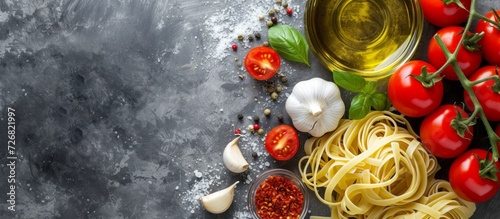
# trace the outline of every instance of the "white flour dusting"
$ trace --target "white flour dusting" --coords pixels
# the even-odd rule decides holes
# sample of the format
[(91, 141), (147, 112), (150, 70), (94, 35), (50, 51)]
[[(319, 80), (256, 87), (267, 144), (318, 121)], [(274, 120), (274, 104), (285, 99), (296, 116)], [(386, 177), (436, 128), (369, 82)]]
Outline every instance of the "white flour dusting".
[(218, 12), (209, 17), (204, 23), (205, 26), (211, 38), (218, 42), (213, 45), (209, 45), (214, 48), (208, 48), (208, 51), (212, 51), (211, 57), (221, 60), (229, 55), (231, 51), (231, 45), (238, 42), (238, 46), (249, 47), (248, 39), (246, 39), (241, 42), (237, 39), (238, 35), (248, 36), (256, 32), (261, 32), (263, 24), (265, 25), (265, 21), (259, 20), (259, 16), (267, 13), (269, 7), (257, 6), (263, 4), (254, 3), (239, 7), (229, 7)]

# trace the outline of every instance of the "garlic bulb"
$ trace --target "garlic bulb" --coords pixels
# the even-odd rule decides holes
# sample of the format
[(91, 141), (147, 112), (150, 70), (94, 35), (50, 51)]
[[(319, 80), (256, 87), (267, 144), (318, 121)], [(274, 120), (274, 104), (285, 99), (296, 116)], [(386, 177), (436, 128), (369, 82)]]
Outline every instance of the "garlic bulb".
[(231, 205), (233, 201), (234, 193), (234, 189), (239, 182), (238, 180), (237, 182), (226, 188), (202, 197), (200, 199), (204, 208), (208, 211), (215, 214), (219, 214), (225, 212)]
[(231, 171), (235, 173), (241, 173), (245, 171), (249, 168), (249, 164), (245, 159), (242, 154), (237, 144), (240, 137), (239, 136), (233, 140), (229, 143), (227, 145), (224, 150), (223, 155), (223, 160), (226, 167)]
[(341, 98), (339, 89), (336, 84), (324, 80), (320, 78), (313, 78), (308, 80), (299, 82), (295, 85), (285, 104), (286, 111), (291, 118), (294, 126), (297, 130), (310, 133), (313, 137), (319, 137), (323, 135), (327, 132), (333, 131), (337, 126), (345, 111), (345, 105)]

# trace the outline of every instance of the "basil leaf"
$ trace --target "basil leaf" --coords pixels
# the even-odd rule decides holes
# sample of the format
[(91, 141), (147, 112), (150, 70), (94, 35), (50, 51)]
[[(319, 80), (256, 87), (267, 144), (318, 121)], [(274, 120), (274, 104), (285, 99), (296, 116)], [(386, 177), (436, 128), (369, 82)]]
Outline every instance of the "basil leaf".
[(335, 83), (339, 86), (347, 90), (354, 92), (361, 92), (367, 83), (365, 79), (361, 76), (350, 73), (338, 71), (333, 70), (333, 78)]
[(361, 119), (365, 117), (370, 111), (371, 110), (372, 100), (370, 97), (363, 93), (360, 93), (354, 97), (351, 102), (351, 105), (349, 109), (349, 118), (355, 120)]
[(374, 109), (380, 111), (388, 109), (389, 107), (388, 102), (389, 104), (388, 98), (386, 94), (378, 91), (376, 91), (371, 95), (372, 101), (372, 105)]
[(368, 94), (372, 94), (376, 92), (377, 84), (375, 81), (370, 81), (372, 82), (369, 82), (363, 87), (362, 92)]
[(268, 39), (271, 46), (274, 50), (276, 50), (281, 57), (288, 60), (306, 64), (310, 68), (309, 59), (309, 47), (306, 41), (299, 31), (292, 27), (288, 25), (277, 25), (272, 27), (268, 31)]

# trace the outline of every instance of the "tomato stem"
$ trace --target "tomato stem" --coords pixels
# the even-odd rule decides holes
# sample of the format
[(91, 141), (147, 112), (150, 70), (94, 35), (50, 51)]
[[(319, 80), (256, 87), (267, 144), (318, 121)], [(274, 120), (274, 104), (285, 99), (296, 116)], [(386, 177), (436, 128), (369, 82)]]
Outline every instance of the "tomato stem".
[(483, 15), (474, 11), (473, 15), (471, 11), (471, 13), (473, 17), (483, 20), (490, 23), (495, 28), (499, 30), (500, 30), (500, 17), (494, 8), (490, 8), (492, 11), (495, 17), (498, 21), (493, 21), (495, 20), (490, 19)]
[(480, 159), (478, 158), (480, 165), (479, 175), (483, 178), (489, 179), (497, 182), (498, 180), (497, 174), (499, 171), (496, 166), (495, 163), (497, 161), (490, 160), (488, 156), (487, 155), (485, 159)]
[[(474, 106), (474, 110), (467, 122), (472, 122), (478, 115), (481, 120), (487, 132), (491, 150), (493, 163), (481, 166), (481, 172), (485, 173), (487, 172), (491, 172), (493, 168), (497, 168), (492, 164), (497, 161), (499, 157), (498, 150), (496, 145), (500, 140), (499, 136), (497, 136), (486, 117), (478, 99), (472, 89), (473, 86), (488, 80), (495, 80), (496, 87), (500, 87), (500, 79), (498, 75), (472, 82), (467, 78), (461, 69), (457, 61), (457, 56), (460, 46), (457, 47), (453, 53), (449, 51), (440, 37), (436, 35), (434, 38), (443, 52), (447, 60), (447, 62), (431, 76), (436, 77), (449, 65), (451, 65), (455, 72), (464, 90), (469, 94)], [(500, 28), (500, 23), (487, 18), (476, 11), (476, 4), (477, 0), (472, 0), (470, 9), (469, 10), (470, 14), (467, 20), (459, 45), (461, 45), (468, 36), (468, 32), (471, 28), (474, 18), (478, 18), (487, 21)], [(487, 177), (488, 173), (483, 175)]]

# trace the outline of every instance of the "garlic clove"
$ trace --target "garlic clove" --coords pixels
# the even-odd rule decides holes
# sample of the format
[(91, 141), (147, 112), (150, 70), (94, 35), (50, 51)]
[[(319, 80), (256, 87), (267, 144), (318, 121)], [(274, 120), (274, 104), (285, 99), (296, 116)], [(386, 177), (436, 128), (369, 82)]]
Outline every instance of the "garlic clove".
[(200, 198), (200, 202), (201, 201), (204, 208), (208, 211), (214, 214), (219, 214), (225, 212), (231, 205), (233, 201), (234, 193), (234, 189), (239, 182), (238, 180), (237, 182), (226, 188), (207, 195)]
[(245, 171), (249, 168), (249, 163), (245, 160), (237, 143), (238, 143), (240, 137), (239, 136), (233, 140), (229, 143), (227, 145), (224, 150), (223, 155), (223, 160), (226, 167), (232, 172), (237, 173), (241, 173)]

